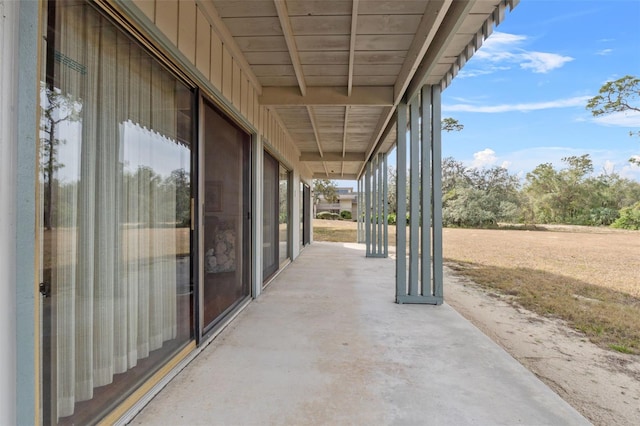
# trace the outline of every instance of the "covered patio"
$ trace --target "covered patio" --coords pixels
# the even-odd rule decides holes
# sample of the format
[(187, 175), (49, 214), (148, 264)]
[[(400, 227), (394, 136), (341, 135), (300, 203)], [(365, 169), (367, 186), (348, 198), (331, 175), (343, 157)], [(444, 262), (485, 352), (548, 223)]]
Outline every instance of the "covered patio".
[(449, 306), (399, 305), (394, 302), (395, 265), (393, 259), (372, 259), (364, 256), (365, 246), (361, 244), (319, 243), (310, 246), (272, 282), (263, 296), (252, 303), (163, 390), (132, 420), (131, 424), (226, 424), (243, 425), (266, 424), (403, 424), (496, 425), (500, 424), (585, 425), (590, 423), (531, 373)]

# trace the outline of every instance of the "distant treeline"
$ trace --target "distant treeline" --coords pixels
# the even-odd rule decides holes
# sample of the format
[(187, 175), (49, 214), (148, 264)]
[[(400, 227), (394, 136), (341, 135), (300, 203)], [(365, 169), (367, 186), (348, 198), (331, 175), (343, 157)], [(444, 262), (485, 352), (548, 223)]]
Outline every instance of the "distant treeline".
[[(597, 226), (610, 226), (627, 229), (640, 229), (640, 183), (623, 177), (613, 172), (593, 176), (593, 163), (589, 155), (562, 158), (564, 166), (558, 170), (550, 163), (540, 164), (522, 180), (501, 167), (481, 168), (467, 167), (461, 162), (449, 157), (443, 160), (443, 222), (445, 226), (472, 227), (492, 227), (500, 223), (551, 224), (567, 224)], [(390, 170), (390, 192), (395, 193), (395, 170)], [(390, 200), (391, 211), (395, 213), (396, 202), (394, 196)]]

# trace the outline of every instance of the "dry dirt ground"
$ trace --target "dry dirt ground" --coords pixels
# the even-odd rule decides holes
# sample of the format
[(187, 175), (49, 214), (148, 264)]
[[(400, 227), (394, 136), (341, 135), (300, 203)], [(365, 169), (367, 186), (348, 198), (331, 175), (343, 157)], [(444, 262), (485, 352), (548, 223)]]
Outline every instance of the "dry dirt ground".
[[(562, 320), (546, 318), (514, 305), (505, 297), (481, 289), (462, 277), (454, 275), (454, 279), (446, 283), (445, 300), (506, 350), (596, 425), (640, 425), (640, 356), (619, 353), (601, 348), (590, 342), (580, 333), (569, 327)], [(555, 227), (552, 231), (471, 230), (465, 229), (445, 229), (442, 234), (445, 257), (487, 265), (540, 269), (636, 296), (640, 296), (640, 232), (593, 228), (573, 227)]]
[[(598, 347), (581, 334), (560, 320), (543, 317), (511, 303), (509, 298), (478, 287), (472, 282), (448, 269), (449, 278), (445, 284), (445, 300), (554, 390), (595, 425), (640, 425), (640, 356), (620, 353)], [(635, 296), (640, 296), (640, 232), (589, 228), (557, 227), (552, 231), (528, 231), (444, 229), (444, 258), (467, 262), (505, 267), (520, 267), (547, 270), (555, 274), (570, 276), (589, 283), (609, 288)], [(314, 227), (334, 226), (343, 231), (356, 228), (354, 222), (314, 221)], [(391, 236), (396, 230), (389, 229)]]
[(546, 318), (513, 305), (504, 297), (482, 290), (462, 277), (449, 274), (450, 279), (445, 284), (445, 301), (458, 311), (542, 380), (595, 425), (623, 425), (634, 426), (640, 424), (640, 357), (602, 349), (590, 342), (580, 333), (567, 326), (562, 320)]

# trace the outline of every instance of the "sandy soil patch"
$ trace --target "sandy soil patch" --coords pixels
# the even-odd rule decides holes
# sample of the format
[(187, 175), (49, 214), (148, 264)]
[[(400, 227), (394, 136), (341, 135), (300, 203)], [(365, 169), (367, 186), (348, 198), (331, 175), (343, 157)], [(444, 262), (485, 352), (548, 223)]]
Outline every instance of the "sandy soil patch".
[(445, 301), (473, 323), (549, 386), (595, 425), (617, 425), (634, 426), (640, 423), (640, 356), (620, 354), (603, 349), (591, 343), (581, 334), (572, 329), (559, 320), (542, 317), (524, 309), (513, 306), (506, 297), (486, 292), (463, 278), (449, 273), (450, 278), (445, 285)]

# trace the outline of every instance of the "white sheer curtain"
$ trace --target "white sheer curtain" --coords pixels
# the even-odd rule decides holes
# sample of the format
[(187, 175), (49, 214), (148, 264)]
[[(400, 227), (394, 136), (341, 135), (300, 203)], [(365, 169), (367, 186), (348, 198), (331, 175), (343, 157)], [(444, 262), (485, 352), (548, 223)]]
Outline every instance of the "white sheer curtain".
[(56, 336), (54, 350), (57, 418), (73, 415), (75, 403), (93, 398), (94, 388), (112, 383), (114, 374), (123, 373), (137, 365), (138, 361), (177, 336), (176, 300), (176, 184), (170, 180), (170, 172), (180, 168), (184, 149), (177, 143), (176, 100), (176, 80), (138, 47), (86, 5), (62, 3), (57, 12), (57, 25), (55, 81), (56, 91), (79, 106), (79, 118), (74, 122), (60, 127), (59, 135), (64, 144), (57, 153), (61, 167), (57, 173), (59, 188), (55, 194), (57, 205), (69, 206), (54, 217), (55, 238), (53, 244), (52, 287), (54, 291), (55, 308), (51, 318)]

